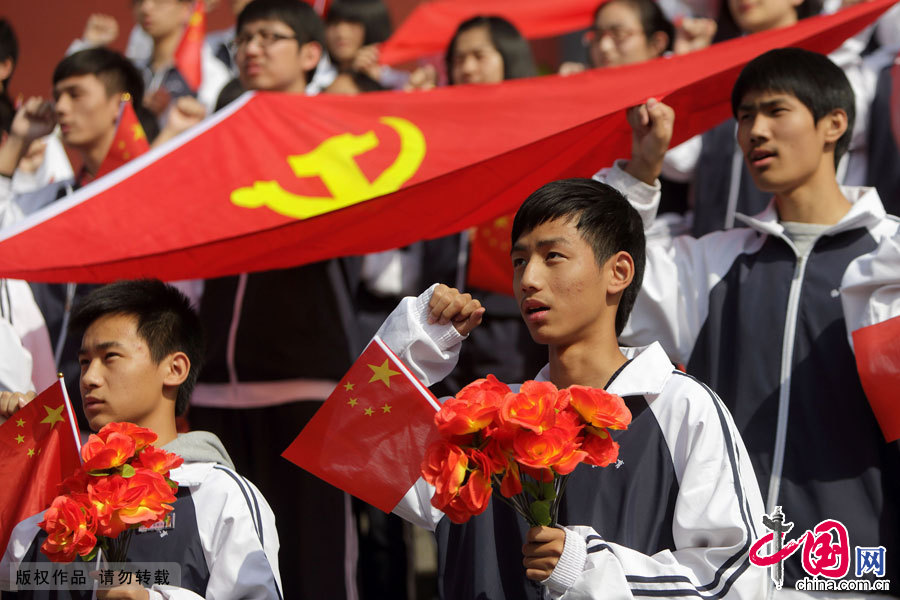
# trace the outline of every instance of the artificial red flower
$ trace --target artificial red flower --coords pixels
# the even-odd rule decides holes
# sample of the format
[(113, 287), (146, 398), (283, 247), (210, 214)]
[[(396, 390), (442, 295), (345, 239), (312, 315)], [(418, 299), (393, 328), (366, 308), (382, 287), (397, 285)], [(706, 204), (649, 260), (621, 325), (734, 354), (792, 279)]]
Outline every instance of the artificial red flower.
[(168, 452), (159, 448), (149, 446), (139, 453), (138, 459), (132, 464), (136, 468), (143, 467), (160, 474), (164, 477), (168, 477), (170, 470), (181, 466), (184, 462), (182, 458), (173, 453)]
[(174, 508), (169, 504), (175, 501), (175, 497), (165, 478), (159, 473), (145, 469), (140, 469), (134, 475), (126, 480), (128, 488), (127, 495), (129, 503), (119, 509), (119, 517), (121, 521), (129, 525), (139, 524), (148, 526), (162, 520)]
[(112, 422), (100, 429), (97, 434), (102, 440), (106, 441), (111, 434), (118, 433), (130, 437), (135, 443), (135, 452), (139, 452), (147, 446), (155, 442), (158, 438), (157, 434), (148, 428), (141, 427), (129, 422)]
[(425, 480), (435, 487), (435, 493), (432, 499), (432, 505), (440, 509), (456, 496), (465, 478), (468, 461), (465, 453), (459, 446), (439, 439), (428, 447), (422, 466), (422, 473)]
[(580, 450), (578, 440), (569, 434), (568, 428), (552, 428), (542, 434), (538, 434), (531, 431), (524, 431), (519, 433), (514, 440), (513, 444), (515, 460), (522, 465), (540, 469), (551, 469), (556, 473), (563, 475), (570, 473), (586, 457), (586, 453)]
[(585, 463), (601, 467), (605, 467), (615, 462), (618, 458), (619, 446), (612, 438), (606, 430), (586, 427), (581, 447), (588, 455), (583, 459)]
[(481, 430), (492, 422), (505, 395), (511, 392), (507, 386), (499, 382), (492, 374), (485, 379), (479, 379), (463, 388), (455, 397), (447, 400), (435, 417), (435, 422), (440, 432), (444, 435), (464, 435)]
[(608, 427), (614, 429), (626, 429), (632, 419), (632, 415), (621, 397), (609, 393), (604, 390), (577, 385), (569, 386), (570, 406), (576, 410), (586, 422), (595, 427)]
[(83, 468), (89, 473), (96, 471), (103, 471), (121, 466), (131, 459), (135, 452), (135, 442), (130, 436), (116, 432), (107, 432), (104, 439), (98, 435), (92, 434), (82, 448)]
[(91, 504), (97, 516), (97, 534), (106, 537), (115, 538), (129, 526), (121, 519), (120, 510), (129, 504), (138, 500), (137, 496), (129, 493), (127, 480), (119, 475), (115, 474), (106, 476), (93, 478), (88, 485), (88, 496)]
[(485, 511), (489, 503), (492, 489), (492, 483), (490, 473), (490, 461), (484, 453), (474, 449), (469, 449), (466, 453), (470, 461), (471, 470), (469, 472), (464, 484), (459, 487), (458, 494), (451, 498), (441, 509), (454, 523), (463, 523), (467, 521), (473, 516), (480, 514)]
[(505, 397), (500, 410), (500, 419), (507, 424), (517, 425), (539, 434), (553, 427), (556, 415), (557, 389), (551, 382), (526, 381), (521, 387), (518, 393), (510, 394)]
[(503, 496), (509, 498), (522, 492), (523, 490), (520, 477), (518, 464), (514, 462), (510, 462), (508, 467), (501, 481), (500, 492)]
[(57, 496), (45, 514), (44, 520), (37, 525), (49, 533), (41, 548), (44, 554), (54, 562), (72, 562), (77, 555), (86, 556), (90, 554), (97, 542), (94, 525), (94, 513), (89, 505), (75, 497), (65, 496)]

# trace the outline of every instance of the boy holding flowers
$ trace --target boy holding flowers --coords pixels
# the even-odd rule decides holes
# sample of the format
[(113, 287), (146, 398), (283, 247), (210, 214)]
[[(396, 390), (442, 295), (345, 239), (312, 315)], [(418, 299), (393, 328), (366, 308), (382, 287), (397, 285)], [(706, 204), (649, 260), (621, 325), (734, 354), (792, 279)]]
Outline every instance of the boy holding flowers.
[[(130, 523), (140, 522), (142, 517), (168, 503), (174, 508), (160, 524), (126, 532), (132, 536), (127, 555), (129, 562), (181, 564), (181, 586), (157, 584), (148, 589), (134, 583), (97, 591), (97, 599), (174, 600), (197, 598), (281, 598), (277, 557), (278, 539), (271, 510), (257, 488), (233, 471), (231, 461), (217, 436), (201, 431), (177, 434), (175, 417), (185, 412), (200, 366), (202, 335), (198, 317), (180, 291), (157, 280), (118, 281), (91, 292), (72, 312), (72, 331), (84, 331), (79, 357), (81, 367), (80, 386), (84, 411), (94, 432), (81, 451), (85, 462), (81, 471), (62, 485), (71, 497), (80, 480), (121, 463), (120, 458), (139, 452), (141, 466), (167, 475), (178, 484), (175, 495), (164, 481), (158, 490), (148, 480), (138, 506), (98, 506), (99, 485), (133, 486), (139, 474), (105, 477), (89, 491), (99, 534), (114, 538)], [(18, 524), (0, 563), (0, 589), (9, 590), (10, 578), (20, 563), (46, 562), (49, 557), (66, 562), (88, 554), (95, 544), (83, 510), (57, 499), (50, 509)], [(91, 597), (91, 591), (67, 592), (39, 589), (18, 592), (18, 597)], [(126, 489), (103, 492), (101, 503), (129, 495)], [(4, 402), (2, 412), (12, 414), (20, 404)], [(152, 443), (158, 450), (141, 449)]]
[[(477, 411), (456, 416), (501, 427), (507, 422), (530, 425), (529, 438), (506, 445), (506, 459), (560, 475), (571, 471), (559, 505), (559, 522), (571, 526), (529, 528), (504, 501), (488, 504), (489, 492), (477, 474), (490, 471), (490, 452), (463, 454), (432, 445), (422, 470), (439, 490), (420, 479), (394, 511), (410, 521), (436, 531), (439, 550), (439, 576), (444, 598), (629, 598), (642, 595), (756, 599), (764, 596), (765, 571), (750, 566), (747, 553), (760, 534), (757, 530), (763, 506), (746, 450), (723, 403), (707, 387), (674, 368), (658, 343), (642, 348), (619, 348), (617, 341), (639, 291), (644, 265), (644, 235), (640, 217), (621, 194), (606, 184), (580, 178), (549, 183), (528, 197), (516, 215), (512, 232), (515, 297), (534, 340), (548, 346), (549, 363), (535, 378), (503, 397), (490, 419)], [(485, 309), (468, 295), (439, 284), (416, 298), (406, 298), (380, 329), (380, 336), (428, 386), (452, 371), (462, 340), (480, 321)], [(612, 420), (607, 430), (619, 447), (617, 461), (609, 459), (610, 444), (573, 449), (586, 465), (550, 461), (573, 453), (560, 446), (573, 438), (565, 430), (581, 427), (560, 416), (572, 413), (543, 405), (565, 394), (587, 420), (600, 397), (572, 386), (604, 389), (623, 398), (632, 418), (627, 430), (613, 430), (628, 423), (627, 414)], [(487, 393), (499, 381), (488, 379), (471, 386), (466, 394)], [(516, 484), (505, 479), (499, 493), (508, 497)]]

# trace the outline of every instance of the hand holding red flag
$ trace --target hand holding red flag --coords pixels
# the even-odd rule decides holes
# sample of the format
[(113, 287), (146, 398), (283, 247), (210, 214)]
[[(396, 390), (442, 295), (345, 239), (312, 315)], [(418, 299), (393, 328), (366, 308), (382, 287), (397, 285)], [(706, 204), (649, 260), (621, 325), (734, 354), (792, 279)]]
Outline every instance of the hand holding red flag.
[(900, 405), (897, 401), (897, 390), (900, 385), (900, 316), (853, 331), (852, 335), (858, 372), (864, 390), (887, 443), (900, 439)]
[(5, 549), (13, 530), (18, 523), (46, 508), (57, 494), (57, 486), (80, 465), (80, 448), (75, 422), (62, 378), (22, 408), (0, 426), (0, 480), (4, 484), (0, 494), (0, 548)]
[(175, 67), (182, 76), (192, 91), (196, 93), (202, 82), (202, 50), (205, 34), (205, 12), (203, 0), (195, 0), (192, 13), (174, 55)]
[(282, 456), (331, 484), (387, 512), (395, 507), (420, 476), (420, 468), (429, 439), (435, 431), (434, 416), (439, 407), (435, 398), (409, 371), (377, 336), (360, 356), (316, 414)]

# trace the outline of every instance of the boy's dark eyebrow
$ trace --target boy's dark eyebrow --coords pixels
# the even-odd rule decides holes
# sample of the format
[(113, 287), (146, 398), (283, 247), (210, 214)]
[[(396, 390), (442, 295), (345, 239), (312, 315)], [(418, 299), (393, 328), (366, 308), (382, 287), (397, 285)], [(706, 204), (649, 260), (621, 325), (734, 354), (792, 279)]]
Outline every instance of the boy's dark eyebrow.
[[(113, 341), (98, 343), (94, 347), (95, 350), (105, 350), (116, 347), (124, 347), (119, 342)], [(78, 356), (88, 353), (88, 349), (81, 347), (78, 352)]]
[[(552, 239), (540, 240), (534, 245), (538, 248), (560, 244), (568, 245), (569, 241), (565, 238), (550, 238)], [(515, 243), (512, 247), (510, 252), (511, 254), (518, 251), (525, 251), (525, 246), (519, 243)]]

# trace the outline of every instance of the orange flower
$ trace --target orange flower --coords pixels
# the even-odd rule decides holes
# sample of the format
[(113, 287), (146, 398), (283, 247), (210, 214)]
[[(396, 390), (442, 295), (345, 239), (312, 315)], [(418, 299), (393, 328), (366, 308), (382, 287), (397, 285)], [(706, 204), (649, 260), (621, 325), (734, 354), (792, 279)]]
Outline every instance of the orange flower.
[(465, 478), (468, 461), (464, 451), (458, 446), (439, 439), (428, 447), (422, 466), (422, 473), (425, 480), (435, 487), (435, 493), (432, 499), (432, 505), (440, 509), (459, 493), (459, 489)]
[(468, 474), (467, 480), (459, 489), (459, 493), (441, 508), (454, 523), (464, 523), (472, 516), (483, 513), (488, 506), (492, 490), (492, 485), (490, 475), (490, 460), (482, 451), (471, 449), (466, 453), (473, 468)]
[(88, 486), (88, 496), (91, 504), (97, 516), (97, 534), (107, 537), (114, 538), (128, 528), (128, 524), (122, 521), (119, 511), (130, 503), (138, 500), (137, 495), (129, 495), (127, 480), (116, 473), (108, 476), (92, 478)]
[[(522, 465), (534, 468), (550, 469), (559, 474), (564, 475), (572, 472), (579, 462), (585, 458), (586, 453), (579, 449), (578, 434), (578, 429), (570, 422), (571, 418), (559, 418), (560, 426), (547, 430), (542, 434), (538, 434), (531, 431), (524, 431), (519, 433), (514, 440), (513, 445), (515, 460)], [(562, 417), (568, 413), (564, 412), (558, 416)]]
[(169, 503), (175, 502), (175, 495), (162, 475), (148, 469), (140, 469), (131, 477), (127, 479), (127, 493), (128, 503), (119, 509), (119, 517), (121, 521), (129, 525), (139, 524), (148, 526), (162, 520), (173, 508)]
[(511, 392), (507, 386), (500, 382), (491, 374), (485, 379), (479, 379), (463, 388), (455, 397), (447, 400), (435, 417), (435, 422), (440, 432), (444, 435), (463, 435), (479, 431), (492, 422), (505, 395)]
[(557, 389), (551, 382), (526, 381), (521, 387), (519, 393), (506, 395), (500, 410), (500, 418), (504, 423), (518, 425), (539, 434), (554, 426), (556, 414)]
[(511, 462), (502, 479), (500, 489), (500, 493), (505, 497), (509, 498), (522, 492), (523, 488), (521, 483), (518, 464), (514, 462)]
[(118, 433), (129, 437), (135, 442), (135, 452), (140, 452), (142, 449), (156, 441), (158, 437), (152, 430), (127, 422), (114, 422), (108, 424), (101, 428), (97, 435), (105, 442), (111, 434)]
[(611, 437), (606, 429), (598, 429), (590, 427), (586, 427), (584, 437), (580, 448), (588, 454), (583, 462), (601, 467), (605, 467), (615, 462), (618, 458), (619, 446)]
[(132, 464), (136, 468), (146, 468), (160, 474), (167, 479), (170, 470), (179, 467), (184, 463), (183, 459), (175, 454), (152, 446), (147, 446), (140, 454), (137, 460)]
[(88, 484), (90, 477), (82, 467), (79, 467), (75, 472), (59, 484), (58, 489), (59, 494), (67, 494), (86, 493)]
[(107, 433), (106, 440), (94, 434), (90, 435), (88, 442), (82, 448), (83, 467), (86, 472), (101, 471), (118, 467), (126, 463), (135, 454), (135, 442), (131, 437), (117, 432)]
[(44, 554), (53, 562), (72, 562), (77, 555), (85, 556), (90, 554), (97, 542), (94, 521), (95, 515), (90, 507), (76, 495), (75, 497), (65, 496), (57, 496), (45, 514), (44, 520), (37, 524), (49, 534), (41, 547)]
[(608, 427), (614, 429), (626, 429), (632, 420), (632, 415), (621, 397), (609, 393), (604, 390), (577, 385), (569, 386), (570, 406), (576, 410), (586, 422), (595, 427)]

